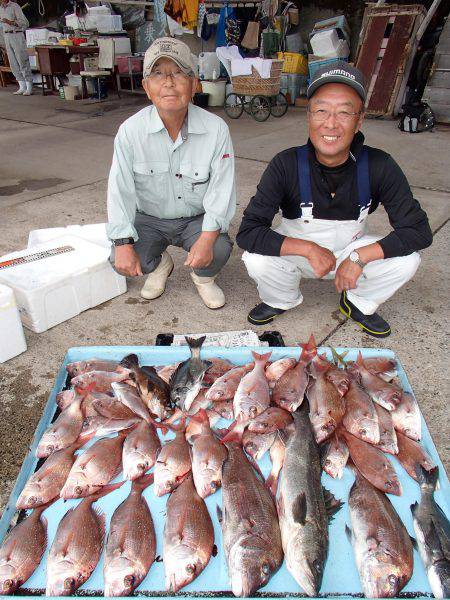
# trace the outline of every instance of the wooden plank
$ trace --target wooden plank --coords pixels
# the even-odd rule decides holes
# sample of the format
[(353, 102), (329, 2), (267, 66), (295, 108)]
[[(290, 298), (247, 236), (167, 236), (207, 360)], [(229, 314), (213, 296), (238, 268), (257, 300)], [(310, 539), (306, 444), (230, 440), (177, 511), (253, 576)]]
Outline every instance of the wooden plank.
[(365, 37), (360, 51), (357, 63), (357, 68), (361, 70), (366, 79), (366, 85), (369, 85), (373, 73), (376, 65), (377, 59), (388, 21), (388, 17), (373, 17), (368, 24)]
[(369, 100), (368, 109), (371, 110), (386, 113), (394, 89), (394, 85), (399, 71), (403, 71), (407, 53), (406, 47), (410, 38), (411, 30), (415, 20), (415, 16), (410, 15), (396, 17), (381, 64), (374, 90)]

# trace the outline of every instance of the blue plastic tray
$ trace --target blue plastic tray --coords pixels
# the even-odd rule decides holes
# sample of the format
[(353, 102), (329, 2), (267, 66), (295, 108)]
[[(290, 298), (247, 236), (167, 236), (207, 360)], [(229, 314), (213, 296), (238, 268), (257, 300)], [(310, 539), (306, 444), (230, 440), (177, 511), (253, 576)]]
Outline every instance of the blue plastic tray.
[[(4, 538), (16, 514), (15, 503), (29, 477), (36, 468), (35, 450), (43, 433), (51, 422), (56, 410), (56, 394), (65, 386), (67, 375), (65, 367), (69, 362), (96, 357), (119, 360), (128, 353), (136, 353), (144, 364), (163, 365), (186, 359), (190, 355), (187, 347), (98, 346), (70, 348), (57, 375), (55, 384), (35, 433), (31, 446), (0, 522), (0, 541)], [(345, 536), (345, 524), (349, 522), (347, 499), (354, 478), (349, 469), (345, 469), (344, 477), (336, 481), (323, 472), (323, 485), (346, 503), (330, 525), (330, 547), (321, 590), (321, 596), (345, 598), (360, 595), (362, 591), (351, 545)], [(200, 576), (179, 594), (195, 597), (217, 593), (222, 597), (233, 597), (230, 591), (226, 562), (222, 546), (222, 536), (216, 513), (216, 506), (221, 504), (221, 491), (205, 499), (213, 521), (218, 552)], [(403, 469), (394, 457), (389, 456), (398, 474), (403, 490), (402, 497), (390, 496), (391, 501), (411, 535), (414, 535), (410, 505), (421, 497), (419, 486)], [(448, 479), (425, 423), (422, 417), (422, 443), (440, 469), (440, 487), (435, 496), (446, 515), (450, 514), (449, 497), (450, 488)], [(303, 595), (302, 591), (283, 564), (282, 568), (274, 575), (266, 587), (261, 590), (266, 598)], [(157, 554), (162, 556), (162, 542), (167, 496), (158, 499), (150, 486), (144, 493), (153, 517), (157, 539)], [(401, 595), (413, 595), (417, 598), (431, 597), (431, 590), (420, 557), (415, 550), (413, 576)], [(144, 580), (135, 593), (153, 597), (164, 593), (164, 568), (161, 562), (155, 562)], [(207, 347), (201, 352), (204, 358), (217, 357), (226, 358), (237, 365), (251, 361), (251, 348), (230, 349)], [(49, 524), (48, 528), (49, 548), (53, 540), (59, 521), (69, 508), (78, 504), (78, 500), (63, 501), (59, 500), (45, 511)], [(129, 493), (130, 483), (128, 482), (119, 489), (95, 503), (106, 515), (108, 524), (113, 512)], [(22, 588), (21, 594), (42, 594), (45, 589), (45, 575), (46, 553), (39, 567)], [(79, 590), (92, 597), (102, 597), (103, 583), (103, 560), (101, 560), (91, 577)], [(300, 351), (298, 347), (270, 348), (274, 360), (285, 356), (299, 357)], [(391, 350), (361, 349), (363, 357), (381, 355), (396, 358)], [(401, 365), (398, 360), (398, 375), (404, 389), (413, 392)], [(337, 348), (338, 353), (348, 350), (347, 360), (355, 360), (360, 349)], [(259, 465), (266, 476), (270, 472), (271, 464), (267, 454)], [(252, 348), (260, 353), (269, 352), (268, 348)], [(319, 348), (327, 353), (331, 360), (331, 354), (329, 348)]]

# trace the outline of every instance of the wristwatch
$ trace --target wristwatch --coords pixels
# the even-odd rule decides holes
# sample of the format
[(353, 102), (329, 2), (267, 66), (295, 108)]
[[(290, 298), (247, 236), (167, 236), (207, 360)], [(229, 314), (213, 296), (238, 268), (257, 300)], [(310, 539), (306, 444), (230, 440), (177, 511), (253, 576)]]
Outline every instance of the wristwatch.
[(349, 256), (350, 261), (357, 264), (358, 264), (363, 270), (367, 263), (365, 263), (361, 260), (358, 252), (354, 250), (354, 251), (351, 252)]
[(119, 246), (123, 245), (134, 244), (134, 238), (130, 237), (126, 238), (121, 238), (112, 240), (114, 246)]

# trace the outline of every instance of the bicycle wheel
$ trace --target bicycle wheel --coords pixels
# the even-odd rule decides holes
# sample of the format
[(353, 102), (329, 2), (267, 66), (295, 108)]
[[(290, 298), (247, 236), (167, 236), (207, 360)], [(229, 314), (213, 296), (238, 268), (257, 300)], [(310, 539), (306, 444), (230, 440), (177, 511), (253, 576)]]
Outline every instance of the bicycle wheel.
[(265, 121), (269, 118), (271, 110), (270, 109), (270, 102), (268, 97), (262, 96), (254, 96), (250, 103), (250, 110), (251, 114), (256, 121), (261, 122)]
[(271, 106), (270, 111), (273, 116), (278, 118), (284, 116), (288, 109), (288, 103), (284, 93), (280, 93), (276, 96), (271, 97)]
[(242, 114), (244, 109), (242, 96), (232, 93), (231, 93), (226, 96), (224, 103), (224, 109), (226, 113), (230, 118), (235, 119), (239, 118)]

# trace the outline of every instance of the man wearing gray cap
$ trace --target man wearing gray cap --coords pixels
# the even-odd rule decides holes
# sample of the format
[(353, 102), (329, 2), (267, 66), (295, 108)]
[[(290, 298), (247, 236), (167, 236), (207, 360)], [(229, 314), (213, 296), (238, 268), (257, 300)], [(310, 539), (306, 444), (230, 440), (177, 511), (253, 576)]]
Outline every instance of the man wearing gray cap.
[[(364, 137), (360, 131), (364, 116), (365, 86), (362, 73), (347, 63), (338, 61), (316, 72), (307, 90), (309, 139), (306, 145), (285, 150), (274, 157), (262, 177), (256, 193), (246, 209), (237, 237), (238, 245), (245, 250), (243, 258), (249, 274), (257, 284), (261, 302), (250, 311), (248, 319), (254, 326), (269, 323), (277, 316), (301, 304), (304, 299), (299, 288), (301, 277), (332, 279), (340, 298), (339, 309), (346, 317), (354, 320), (367, 334), (380, 338), (391, 335), (390, 325), (377, 312), (378, 307), (388, 299), (415, 274), (420, 262), (418, 251), (430, 245), (433, 240), (427, 217), (413, 196), (404, 174), (392, 158), (381, 150), (364, 145)], [(385, 238), (367, 235), (367, 216), (380, 205), (384, 206), (393, 230)], [(283, 213), (280, 225), (273, 229), (272, 222), (279, 209)]]
[(145, 54), (143, 70), (143, 86), (152, 104), (126, 120), (120, 127), (115, 139), (113, 159), (108, 184), (108, 235), (113, 244), (111, 259), (117, 271), (128, 276), (148, 275), (140, 294), (147, 299), (154, 299), (162, 295), (175, 264), (166, 249), (171, 245), (181, 247), (188, 252), (184, 265), (191, 268), (191, 277), (205, 305), (213, 310), (226, 304), (224, 294), (214, 280), (229, 258), (233, 245), (226, 231), (235, 211), (234, 155), (228, 128), (223, 119), (191, 104), (197, 84), (192, 56), (187, 45), (175, 38), (160, 38), (151, 45)]

